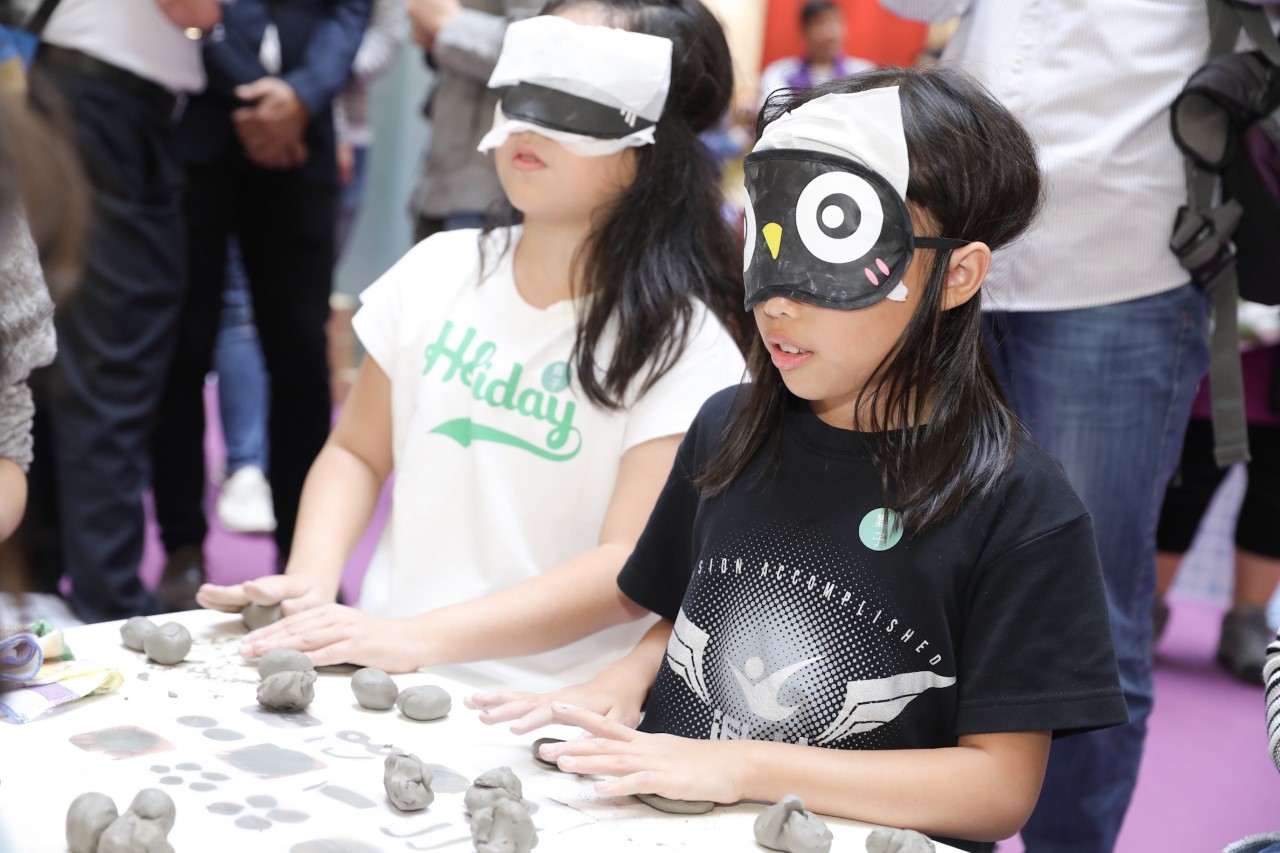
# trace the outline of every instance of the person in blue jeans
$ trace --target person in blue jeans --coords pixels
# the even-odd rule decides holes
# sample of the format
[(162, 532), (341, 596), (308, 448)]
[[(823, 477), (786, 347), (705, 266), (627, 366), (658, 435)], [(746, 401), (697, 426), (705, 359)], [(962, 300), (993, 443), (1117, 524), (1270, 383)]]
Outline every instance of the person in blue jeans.
[[(890, 11), (921, 21), (961, 20), (941, 59), (973, 71), (1032, 132), (1045, 178), (1042, 214), (1024, 239), (996, 254), (986, 288), (988, 341), (1005, 389), (1035, 439), (1059, 461), (1094, 520), (1120, 674), (1131, 721), (1128, 725), (1055, 741), (1039, 802), (1021, 834), (1029, 853), (1113, 851), (1136, 784), (1152, 701), (1151, 612), (1155, 580), (1155, 530), (1163, 495), (1177, 463), (1195, 389), (1207, 366), (1207, 302), (1168, 248), (1178, 207), (1186, 203), (1185, 166), (1170, 133), (1169, 107), (1189, 76), (1205, 62), (1210, 34), (1205, 0), (1167, 0), (1156, 15), (1147, 0), (880, 0)], [(1000, 140), (991, 140), (992, 157), (1001, 156)]]

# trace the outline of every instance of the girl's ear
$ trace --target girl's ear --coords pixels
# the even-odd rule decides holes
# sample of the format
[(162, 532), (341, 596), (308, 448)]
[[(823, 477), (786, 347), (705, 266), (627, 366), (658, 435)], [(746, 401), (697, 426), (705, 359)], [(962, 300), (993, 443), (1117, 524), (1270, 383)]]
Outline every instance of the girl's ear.
[(972, 242), (958, 249), (953, 250), (950, 257), (940, 307), (945, 311), (965, 304), (977, 294), (986, 276), (991, 264), (991, 249), (983, 242)]

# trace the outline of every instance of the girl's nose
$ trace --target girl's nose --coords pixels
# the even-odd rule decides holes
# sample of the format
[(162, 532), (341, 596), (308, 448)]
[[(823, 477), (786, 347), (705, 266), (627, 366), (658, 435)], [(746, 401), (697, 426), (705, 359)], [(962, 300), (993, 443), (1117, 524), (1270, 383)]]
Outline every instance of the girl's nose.
[(774, 318), (778, 318), (783, 316), (794, 317), (798, 314), (800, 303), (783, 296), (772, 296), (763, 303), (763, 309), (767, 316)]

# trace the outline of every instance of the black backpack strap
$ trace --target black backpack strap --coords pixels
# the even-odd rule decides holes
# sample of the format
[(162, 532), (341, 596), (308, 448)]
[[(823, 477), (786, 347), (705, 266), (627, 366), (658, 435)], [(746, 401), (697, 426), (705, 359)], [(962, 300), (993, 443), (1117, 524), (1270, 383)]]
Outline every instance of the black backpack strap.
[(43, 0), (38, 9), (24, 25), (23, 29), (36, 36), (40, 36), (61, 0)]

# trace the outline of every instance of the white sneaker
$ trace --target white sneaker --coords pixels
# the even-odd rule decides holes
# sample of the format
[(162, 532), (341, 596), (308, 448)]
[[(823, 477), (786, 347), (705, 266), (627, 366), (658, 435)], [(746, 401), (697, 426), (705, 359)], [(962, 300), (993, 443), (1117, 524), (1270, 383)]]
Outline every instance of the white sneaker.
[(234, 472), (222, 485), (216, 504), (216, 513), (221, 526), (230, 533), (271, 533), (275, 531), (277, 523), (274, 515), (271, 488), (262, 470), (255, 466), (246, 466)]

